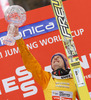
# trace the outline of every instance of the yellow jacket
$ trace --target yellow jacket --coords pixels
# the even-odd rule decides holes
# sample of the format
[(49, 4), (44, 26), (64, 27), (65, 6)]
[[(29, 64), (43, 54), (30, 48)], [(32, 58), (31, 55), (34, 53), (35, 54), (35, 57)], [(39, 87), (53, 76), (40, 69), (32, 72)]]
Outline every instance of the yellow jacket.
[[(18, 40), (16, 40), (16, 42), (19, 48), (23, 62), (27, 70), (31, 72), (35, 81), (41, 86), (44, 92), (45, 98), (45, 100), (52, 100), (52, 95), (48, 92), (52, 92), (52, 90), (56, 90), (56, 91), (61, 89), (61, 91), (67, 91), (71, 92), (70, 91), (74, 92), (73, 95), (74, 97), (73, 98), (77, 97), (76, 96), (76, 89), (73, 79), (67, 79), (69, 80), (65, 79), (61, 80), (53, 79), (50, 73), (47, 72), (42, 69), (41, 66), (35, 58), (30, 52), (26, 46), (22, 38)], [(61, 85), (56, 87), (56, 82), (60, 83), (58, 84), (64, 83), (64, 84), (69, 82), (70, 85), (68, 89), (63, 88), (65, 87), (60, 88)], [(71, 99), (74, 100), (76, 99)]]

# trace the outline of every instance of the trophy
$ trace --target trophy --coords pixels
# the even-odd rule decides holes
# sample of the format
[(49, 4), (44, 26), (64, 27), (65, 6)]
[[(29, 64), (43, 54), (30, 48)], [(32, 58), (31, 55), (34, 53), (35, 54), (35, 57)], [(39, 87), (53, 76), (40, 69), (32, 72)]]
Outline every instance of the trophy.
[(17, 27), (21, 27), (19, 26), (23, 25), (24, 21), (25, 23), (26, 17), (26, 12), (25, 11), (21, 6), (17, 5), (13, 5), (11, 6), (6, 10), (5, 15), (5, 20), (9, 23), (7, 31), (7, 36), (4, 36), (3, 38), (3, 42), (5, 45), (12, 46), (15, 44), (14, 35), (16, 26)]

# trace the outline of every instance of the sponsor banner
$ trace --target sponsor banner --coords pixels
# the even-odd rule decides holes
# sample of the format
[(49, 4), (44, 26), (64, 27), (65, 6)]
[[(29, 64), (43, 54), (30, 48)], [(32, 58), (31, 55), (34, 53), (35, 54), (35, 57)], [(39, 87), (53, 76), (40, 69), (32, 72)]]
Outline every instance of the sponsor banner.
[[(30, 38), (35, 36), (47, 33), (53, 31), (58, 30), (58, 29), (55, 18), (50, 18), (52, 19), (49, 19), (39, 22), (27, 25), (19, 28), (19, 32), (23, 38), (24, 39)], [(3, 36), (7, 35), (7, 32), (2, 32), (0, 35), (0, 46), (4, 45), (2, 41), (3, 40)]]
[[(30, 11), (27, 12), (27, 20), (24, 25), (25, 26), (20, 27), (19, 31), (22, 35), (25, 40), (24, 40), (31, 53), (32, 53), (41, 65), (44, 70), (48, 71), (52, 71), (51, 68), (51, 58), (54, 53), (59, 52), (65, 53), (61, 39), (59, 32), (55, 27), (53, 28), (53, 26), (54, 23), (54, 26), (56, 25), (54, 21), (55, 21), (54, 16), (52, 9), (52, 8), (50, 5), (48, 6)], [(6, 46), (1, 44), (0, 51), (0, 100), (36, 100), (37, 98), (40, 100), (45, 100), (44, 97), (43, 92), (41, 88), (35, 81), (32, 76), (32, 73), (28, 72), (25, 67), (23, 63), (20, 55), (19, 50), (16, 44), (13, 46), (12, 47)], [(91, 4), (86, 1), (81, 0), (81, 5), (78, 0), (71, 1), (73, 0), (68, 0), (64, 2), (64, 6), (66, 14), (68, 18), (69, 23), (71, 28), (72, 35), (75, 43), (80, 61), (84, 74), (87, 84), (90, 93), (91, 91), (91, 84), (90, 86), (91, 80), (91, 47), (90, 45), (91, 41), (90, 36), (91, 38), (90, 29), (90, 23), (87, 23), (91, 20), (91, 16), (90, 14), (89, 16)], [(2, 20), (0, 20), (0, 35), (1, 37), (7, 33), (5, 33), (7, 30), (7, 24), (4, 19)], [(43, 31), (38, 33), (37, 32), (41, 30)], [(52, 24), (48, 24), (51, 22), (54, 22)], [(42, 30), (46, 30), (48, 32), (46, 32)], [(82, 82), (81, 80), (80, 84)], [(85, 7), (84, 5), (85, 3)], [(37, 25), (37, 29), (36, 27)]]

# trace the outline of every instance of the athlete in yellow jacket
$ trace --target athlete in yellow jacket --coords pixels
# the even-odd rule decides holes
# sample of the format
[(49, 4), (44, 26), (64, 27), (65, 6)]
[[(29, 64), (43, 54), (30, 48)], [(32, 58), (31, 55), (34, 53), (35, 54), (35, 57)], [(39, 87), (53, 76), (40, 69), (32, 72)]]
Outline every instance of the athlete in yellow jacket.
[(35, 58), (30, 52), (26, 46), (22, 38), (19, 36), (18, 31), (17, 31), (15, 35), (15, 39), (20, 51), (21, 56), (24, 64), (27, 70), (31, 72), (35, 81), (41, 86), (44, 92), (45, 100), (75, 100), (76, 98), (76, 94), (77, 92), (75, 84), (73, 79), (71, 73), (70, 69), (68, 69), (68, 62), (66, 58), (63, 54), (59, 53), (58, 53), (54, 55), (53, 56), (51, 60), (51, 64), (53, 71), (52, 73), (47, 72), (42, 69), (41, 66)]

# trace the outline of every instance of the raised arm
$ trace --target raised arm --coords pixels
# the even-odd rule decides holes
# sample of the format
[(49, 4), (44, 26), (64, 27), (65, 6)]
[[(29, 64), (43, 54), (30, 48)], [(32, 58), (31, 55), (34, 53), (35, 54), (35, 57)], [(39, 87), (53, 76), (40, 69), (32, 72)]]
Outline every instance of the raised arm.
[[(30, 52), (24, 42), (23, 38), (18, 39), (20, 38), (18, 38), (16, 41), (17, 44), (19, 48), (22, 59), (25, 66), (27, 70), (31, 72), (35, 81), (44, 89), (46, 88), (50, 79), (51, 75), (51, 74), (45, 71), (41, 68), (41, 66), (35, 58)], [(18, 31), (17, 29), (15, 36), (16, 37), (18, 37), (19, 36)]]

